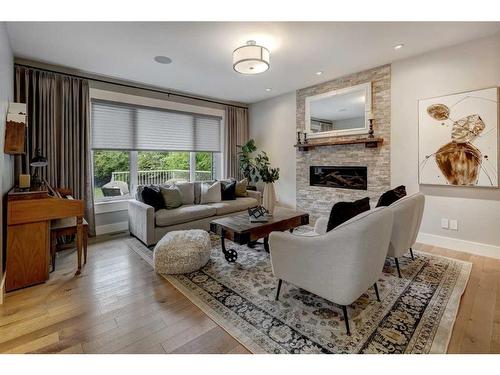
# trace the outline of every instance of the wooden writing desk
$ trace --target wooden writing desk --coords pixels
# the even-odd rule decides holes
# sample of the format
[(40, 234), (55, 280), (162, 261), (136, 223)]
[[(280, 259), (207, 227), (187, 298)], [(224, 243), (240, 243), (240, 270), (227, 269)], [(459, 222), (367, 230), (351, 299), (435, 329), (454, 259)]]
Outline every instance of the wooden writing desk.
[(44, 282), (49, 278), (50, 250), (50, 224), (51, 220), (69, 217), (76, 217), (77, 229), (78, 268), (76, 274), (80, 274), (82, 259), (83, 226), (84, 200), (63, 199), (57, 196), (51, 196), (48, 191), (20, 191), (13, 189), (8, 193), (7, 204), (7, 243), (6, 266), (6, 292)]

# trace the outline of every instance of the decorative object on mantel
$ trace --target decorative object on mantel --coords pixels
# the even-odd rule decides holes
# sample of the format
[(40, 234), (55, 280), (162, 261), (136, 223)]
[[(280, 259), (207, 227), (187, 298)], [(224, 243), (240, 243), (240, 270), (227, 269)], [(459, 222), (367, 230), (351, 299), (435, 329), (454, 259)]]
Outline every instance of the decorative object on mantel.
[(9, 103), (6, 125), (5, 134), (4, 153), (9, 154), (18, 155), (25, 154), (25, 138), (27, 122), (26, 109), (26, 104), (22, 103)]
[(322, 147), (340, 145), (360, 144), (364, 144), (366, 148), (376, 148), (384, 142), (383, 138), (367, 138), (345, 139), (341, 139), (331, 138), (326, 141), (309, 143), (297, 144), (293, 146), (297, 148), (301, 151), (308, 151), (317, 147)]
[(454, 186), (467, 186), (498, 187), (498, 87), (427, 99), (419, 100), (419, 183)]
[(299, 131), (301, 130), (297, 131), (297, 144), (299, 145), (303, 145), (308, 144), (307, 133), (306, 131)]
[(374, 118), (373, 112), (369, 112), (368, 117), (369, 123), (369, 127), (368, 138), (374, 138), (373, 122)]

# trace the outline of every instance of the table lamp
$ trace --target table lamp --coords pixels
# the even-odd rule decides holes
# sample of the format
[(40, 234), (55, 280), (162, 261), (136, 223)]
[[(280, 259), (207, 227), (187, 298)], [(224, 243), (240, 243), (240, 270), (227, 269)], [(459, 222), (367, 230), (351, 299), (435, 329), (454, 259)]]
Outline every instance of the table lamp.
[(42, 154), (40, 149), (37, 149), (35, 156), (32, 159), (30, 165), (35, 168), (34, 169), (33, 179), (33, 183), (32, 183), (34, 188), (40, 188), (42, 184), (42, 180), (39, 174), (38, 168), (45, 167), (49, 164), (47, 160)]

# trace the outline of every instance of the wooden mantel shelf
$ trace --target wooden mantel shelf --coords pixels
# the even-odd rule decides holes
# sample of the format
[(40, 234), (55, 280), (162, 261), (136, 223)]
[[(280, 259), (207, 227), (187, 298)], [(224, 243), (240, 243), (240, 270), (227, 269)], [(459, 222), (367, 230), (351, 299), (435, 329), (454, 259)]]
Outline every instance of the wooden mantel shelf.
[(370, 138), (366, 137), (366, 138), (351, 139), (345, 140), (347, 139), (339, 140), (331, 139), (327, 141), (311, 143), (303, 144), (297, 144), (293, 146), (297, 148), (301, 151), (307, 151), (316, 147), (320, 147), (340, 145), (360, 144), (364, 144), (366, 148), (376, 148), (383, 143), (383, 138)]

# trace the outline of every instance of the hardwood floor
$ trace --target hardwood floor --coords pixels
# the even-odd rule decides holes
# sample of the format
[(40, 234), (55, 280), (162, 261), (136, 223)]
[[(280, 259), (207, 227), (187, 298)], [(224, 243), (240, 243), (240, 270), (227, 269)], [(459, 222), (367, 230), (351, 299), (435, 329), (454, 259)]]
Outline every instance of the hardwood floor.
[[(162, 277), (157, 274), (123, 242), (125, 237), (121, 236), (90, 244), (88, 263), (79, 277), (73, 277), (76, 266), (76, 255), (73, 251), (61, 253), (57, 260), (57, 269), (47, 283), (8, 294), (4, 304), (0, 306), (0, 353), (249, 353), (246, 349), (209, 318)], [(418, 244), (415, 249), (473, 262), (471, 276), (460, 306), (448, 351), (452, 353), (500, 353), (500, 260), (482, 257)]]

